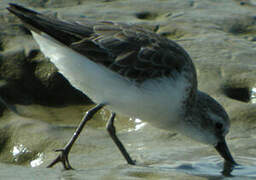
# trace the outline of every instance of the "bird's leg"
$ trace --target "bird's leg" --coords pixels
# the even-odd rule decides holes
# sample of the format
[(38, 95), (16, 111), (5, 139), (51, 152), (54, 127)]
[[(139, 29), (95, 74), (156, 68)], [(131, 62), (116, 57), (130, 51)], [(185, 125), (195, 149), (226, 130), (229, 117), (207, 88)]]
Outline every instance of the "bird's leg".
[(114, 124), (115, 114), (116, 113), (111, 113), (111, 116), (107, 123), (106, 127), (109, 134), (112, 139), (117, 146), (120, 151), (125, 159), (126, 159), (127, 163), (131, 165), (135, 165), (135, 161), (133, 161), (123, 145), (116, 135), (116, 132)]
[(56, 152), (60, 152), (60, 153), (57, 157), (57, 158), (52, 161), (47, 167), (48, 168), (52, 167), (59, 162), (61, 162), (66, 170), (73, 169), (70, 164), (68, 158), (69, 153), (74, 143), (78, 137), (86, 123), (88, 121), (92, 118), (94, 114), (98, 112), (104, 105), (105, 104), (98, 104), (98, 105), (86, 112), (86, 113), (76, 130), (73, 135), (69, 141), (65, 146), (63, 149), (57, 149)]

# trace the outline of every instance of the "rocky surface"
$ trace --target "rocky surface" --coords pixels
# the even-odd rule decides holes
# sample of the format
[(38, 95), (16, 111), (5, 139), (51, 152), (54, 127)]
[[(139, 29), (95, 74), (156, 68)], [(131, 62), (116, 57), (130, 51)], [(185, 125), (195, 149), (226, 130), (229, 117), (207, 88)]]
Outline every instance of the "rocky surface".
[[(232, 126), (228, 141), (231, 150), (239, 161), (247, 165), (255, 165), (256, 147), (256, 125), (256, 106), (252, 92), (256, 85), (256, 0), (231, 0), (227, 1), (217, 0), (181, 0), (159, 0), (155, 1), (141, 0), (129, 0), (125, 1), (117, 0), (77, 0), (73, 1), (63, 0), (42, 1), (36, 0), (18, 0), (14, 2), (63, 19), (73, 19), (110, 20), (141, 24), (154, 30), (161, 35), (176, 41), (186, 49), (194, 61), (197, 69), (199, 84), (199, 88), (215, 97), (227, 110), (231, 118)], [(45, 167), (56, 155), (52, 150), (63, 146), (73, 132), (75, 127), (83, 116), (83, 112), (89, 108), (91, 104), (90, 100), (78, 90), (74, 89), (48, 60), (44, 58), (30, 34), (16, 17), (8, 13), (5, 9), (12, 0), (1, 0), (0, 5), (0, 97), (17, 111), (18, 115), (12, 112), (0, 102), (0, 160), (5, 168), (11, 169), (5, 172), (7, 177), (11, 171), (20, 167), (18, 172), (29, 173), (33, 171), (23, 167), (36, 166)], [(125, 179), (145, 178), (158, 179), (168, 179), (173, 176), (177, 179), (183, 179), (187, 177), (198, 179), (198, 176), (190, 176), (179, 172), (179, 164), (190, 161), (200, 165), (200, 159), (211, 162), (211, 155), (216, 155), (213, 148), (195, 142), (171, 132), (164, 132), (141, 122), (131, 121), (120, 116), (117, 125), (120, 138), (124, 141), (131, 155), (141, 164), (158, 164), (157, 168), (133, 167), (128, 166), (117, 151), (104, 129), (105, 123), (109, 113), (103, 111), (94, 119), (99, 119), (89, 123), (88, 127), (72, 151), (71, 163), (78, 169), (84, 169), (83, 171), (68, 173), (54, 170), (50, 173), (45, 170), (39, 171), (53, 177), (60, 172), (64, 178), (71, 177), (81, 179), (86, 175), (94, 179), (105, 177), (111, 179), (119, 177)], [(175, 168), (169, 166), (162, 168), (166, 164), (175, 164)], [(211, 173), (206, 172), (206, 175), (198, 175), (207, 178)], [(244, 172), (238, 171), (237, 174), (247, 176)], [(188, 171), (184, 172), (195, 175), (192, 171)], [(214, 162), (220, 157), (216, 156)], [(21, 165), (17, 167), (10, 164)]]

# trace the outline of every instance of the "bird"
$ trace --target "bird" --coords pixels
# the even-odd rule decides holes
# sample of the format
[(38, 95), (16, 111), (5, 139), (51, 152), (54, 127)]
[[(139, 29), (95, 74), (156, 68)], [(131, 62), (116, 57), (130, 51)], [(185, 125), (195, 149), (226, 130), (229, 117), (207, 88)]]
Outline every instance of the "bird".
[(48, 16), (14, 3), (10, 3), (7, 9), (21, 20), (25, 27), (29, 29), (43, 54), (57, 67), (59, 72), (69, 81), (71, 85), (86, 94), (96, 105), (86, 113), (73, 135), (64, 148), (58, 149), (59, 153), (56, 158), (46, 167), (52, 167), (58, 163), (62, 163), (64, 169), (73, 169), (69, 161), (69, 153), (74, 143), (87, 122), (102, 108), (110, 110), (111, 114), (106, 126), (110, 136), (129, 165), (137, 165), (131, 157), (117, 136), (114, 124), (116, 113), (129, 117), (139, 118), (158, 128), (170, 131), (176, 131), (197, 141), (214, 147), (227, 164), (237, 165), (231, 154), (225, 140), (230, 128), (230, 119), (224, 108), (214, 98), (198, 89), (196, 69), (190, 55), (179, 45), (173, 41), (137, 24), (107, 21), (68, 21)]

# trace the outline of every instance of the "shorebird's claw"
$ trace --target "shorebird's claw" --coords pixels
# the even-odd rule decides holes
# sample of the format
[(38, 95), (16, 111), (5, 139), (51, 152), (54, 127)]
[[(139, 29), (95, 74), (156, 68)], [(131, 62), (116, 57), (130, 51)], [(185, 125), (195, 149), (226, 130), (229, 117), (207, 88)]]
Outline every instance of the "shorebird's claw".
[(60, 152), (60, 153), (57, 157), (57, 158), (52, 161), (47, 167), (47, 168), (51, 168), (52, 167), (56, 164), (60, 162), (61, 162), (65, 170), (73, 170), (73, 169), (69, 162), (68, 156), (69, 152), (65, 149), (56, 149), (55, 152)]

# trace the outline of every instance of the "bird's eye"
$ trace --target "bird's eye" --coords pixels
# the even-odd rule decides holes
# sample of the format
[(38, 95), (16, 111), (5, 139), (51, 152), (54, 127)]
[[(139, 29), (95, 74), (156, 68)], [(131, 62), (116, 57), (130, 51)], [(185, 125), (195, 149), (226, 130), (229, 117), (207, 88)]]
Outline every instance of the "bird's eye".
[(223, 127), (222, 123), (217, 122), (215, 125), (215, 128), (218, 130), (222, 130)]

